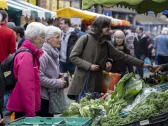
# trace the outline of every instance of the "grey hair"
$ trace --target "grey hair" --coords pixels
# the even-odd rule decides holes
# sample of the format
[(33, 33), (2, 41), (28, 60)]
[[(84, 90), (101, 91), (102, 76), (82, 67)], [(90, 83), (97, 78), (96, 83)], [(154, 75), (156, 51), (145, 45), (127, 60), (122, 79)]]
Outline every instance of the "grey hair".
[(48, 39), (54, 36), (54, 34), (58, 34), (61, 35), (61, 31), (60, 28), (53, 26), (48, 26), (46, 30), (45, 36), (45, 40), (48, 41)]
[(164, 34), (168, 34), (168, 28), (166, 27), (163, 28), (161, 33)]
[(13, 29), (16, 27), (15, 23), (13, 22), (8, 22), (7, 25), (8, 28)]
[(39, 36), (44, 34), (45, 36), (45, 30), (46, 26), (41, 23), (37, 22), (33, 22), (29, 24), (26, 29), (25, 34), (25, 39), (27, 39), (31, 41), (33, 41), (33, 39)]
[(125, 39), (125, 35), (124, 32), (120, 30), (116, 30), (114, 34), (114, 38), (115, 37), (118, 35), (122, 35)]

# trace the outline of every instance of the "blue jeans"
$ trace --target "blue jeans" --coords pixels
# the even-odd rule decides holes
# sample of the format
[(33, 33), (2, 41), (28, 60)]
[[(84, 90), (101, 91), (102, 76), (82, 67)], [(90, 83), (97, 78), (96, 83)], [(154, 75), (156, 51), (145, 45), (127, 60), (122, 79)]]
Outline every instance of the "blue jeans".
[(62, 73), (69, 72), (72, 76), (74, 73), (75, 69), (75, 65), (74, 65), (70, 63), (61, 62), (60, 60), (60, 72)]
[(156, 55), (155, 58), (155, 64), (158, 65), (159, 65), (158, 62), (158, 55)]
[(9, 91), (5, 91), (4, 98), (4, 110), (5, 112), (8, 101), (10, 93)]

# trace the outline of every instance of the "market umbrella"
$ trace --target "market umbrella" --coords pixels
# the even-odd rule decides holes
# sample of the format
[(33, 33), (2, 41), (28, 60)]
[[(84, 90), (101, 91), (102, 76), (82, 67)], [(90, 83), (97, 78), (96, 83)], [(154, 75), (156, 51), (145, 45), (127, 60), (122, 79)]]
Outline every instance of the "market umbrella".
[(0, 0), (0, 9), (8, 9), (8, 7), (6, 1), (7, 0)]
[(82, 7), (83, 9), (87, 9), (94, 5), (98, 4), (101, 5), (108, 7), (113, 7), (111, 6), (119, 5), (134, 9), (139, 13), (144, 13), (150, 10), (156, 12), (160, 12), (166, 9), (168, 9), (168, 0), (82, 0)]
[[(72, 18), (80, 18), (82, 21), (90, 23), (91, 22), (97, 18), (95, 17), (101, 16), (105, 16), (105, 15), (98, 14), (93, 12), (82, 10), (70, 7), (66, 8), (64, 8), (57, 10), (57, 17)], [(130, 22), (129, 22), (125, 20), (114, 19), (114, 18), (106, 16), (107, 17), (111, 19), (112, 23), (112, 26), (130, 26)]]

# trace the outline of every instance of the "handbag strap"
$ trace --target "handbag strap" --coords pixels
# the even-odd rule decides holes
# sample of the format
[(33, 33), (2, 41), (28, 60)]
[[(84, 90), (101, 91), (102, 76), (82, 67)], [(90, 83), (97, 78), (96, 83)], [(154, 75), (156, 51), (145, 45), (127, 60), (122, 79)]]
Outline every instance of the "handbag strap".
[(88, 89), (88, 84), (90, 76), (90, 71), (88, 71), (87, 75), (85, 80), (81, 91), (77, 99), (77, 102), (79, 102), (82, 97), (86, 95), (84, 94), (87, 92), (89, 92)]
[(85, 41), (83, 49), (84, 50), (88, 42), (89, 36), (90, 35), (86, 34), (86, 41), (85, 39), (84, 43)]
[(90, 71), (88, 71), (85, 81), (84, 80), (84, 85), (83, 86), (85, 87), (83, 87), (87, 92), (88, 90), (88, 84), (90, 75)]

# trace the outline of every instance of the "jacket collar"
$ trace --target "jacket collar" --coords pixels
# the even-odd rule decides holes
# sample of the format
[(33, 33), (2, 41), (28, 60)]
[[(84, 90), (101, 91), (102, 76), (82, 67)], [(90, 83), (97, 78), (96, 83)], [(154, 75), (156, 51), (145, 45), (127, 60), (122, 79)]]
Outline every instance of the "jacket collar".
[(67, 32), (64, 32), (62, 33), (67, 35), (74, 31), (74, 30), (75, 29), (70, 27)]
[(38, 61), (40, 57), (43, 53), (44, 52), (40, 49), (37, 49), (32, 43), (30, 40), (26, 40), (22, 43), (24, 44), (20, 47), (23, 48), (27, 48), (31, 50), (34, 54), (34, 56)]
[[(146, 37), (146, 36), (147, 35), (143, 34), (140, 39), (142, 39)], [(136, 36), (135, 36), (138, 41), (139, 41), (139, 38), (137, 33)]]
[(48, 55), (52, 57), (53, 59), (57, 60), (59, 57), (59, 53), (58, 49), (54, 49), (49, 43), (44, 43), (42, 49), (42, 50), (46, 51)]
[(25, 40), (22, 46), (23, 48), (27, 48), (31, 50), (32, 52), (36, 52), (37, 50), (37, 49), (32, 43), (30, 40)]
[(97, 35), (96, 34), (93, 30), (89, 30), (88, 33), (93, 36), (96, 41), (98, 41), (99, 44), (102, 44), (108, 41), (106, 36), (101, 37)]
[(6, 27), (6, 24), (0, 23), (0, 29), (2, 27)]

